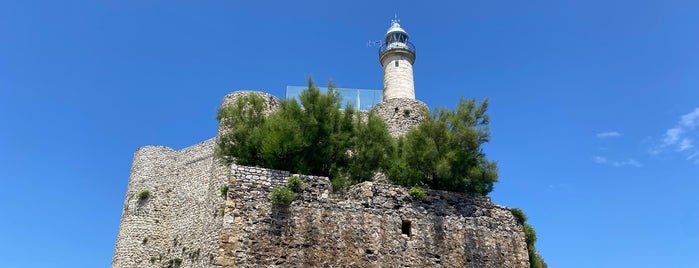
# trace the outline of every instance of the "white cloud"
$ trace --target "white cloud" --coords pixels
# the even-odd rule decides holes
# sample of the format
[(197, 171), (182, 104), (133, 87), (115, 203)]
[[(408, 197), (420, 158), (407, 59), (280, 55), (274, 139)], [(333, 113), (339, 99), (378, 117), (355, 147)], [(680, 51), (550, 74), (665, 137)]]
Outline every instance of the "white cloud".
[(649, 153), (656, 155), (660, 153), (673, 151), (682, 153), (689, 156), (686, 160), (691, 161), (694, 159), (694, 163), (699, 163), (699, 158), (697, 154), (699, 154), (693, 143), (695, 138), (699, 137), (699, 131), (695, 131), (695, 129), (699, 129), (699, 107), (690, 112), (679, 117), (681, 118), (675, 126), (666, 130), (658, 145), (654, 146), (649, 149)]
[(635, 167), (642, 167), (642, 164), (636, 160), (630, 158), (624, 161), (619, 161), (613, 162), (613, 166), (618, 167), (630, 166)]
[(601, 156), (594, 156), (592, 159), (594, 163), (599, 164), (605, 165), (608, 164), (615, 167), (623, 167), (627, 166), (634, 167), (642, 167), (642, 164), (638, 161), (634, 159), (630, 158), (626, 160), (622, 161), (611, 161), (605, 157)]
[(684, 115), (681, 117), (680, 124), (685, 127), (690, 129), (694, 129), (695, 127), (699, 126), (699, 107), (694, 109), (694, 111)]
[(598, 133), (595, 135), (599, 138), (617, 137), (621, 136), (621, 133), (620, 133), (616, 131), (609, 131), (605, 132)]
[(667, 130), (663, 138), (663, 145), (668, 146), (676, 144), (677, 142), (680, 138), (683, 133), (683, 129), (680, 127), (676, 127)]
[(689, 161), (691, 161), (695, 164), (699, 165), (699, 151), (695, 150), (692, 154), (687, 157), (688, 162)]
[(683, 138), (679, 145), (679, 147), (678, 151), (683, 151), (687, 150), (691, 148), (693, 148), (692, 140), (687, 138)]
[(593, 159), (594, 162), (598, 164), (602, 164), (607, 163), (607, 159), (604, 157), (598, 156), (594, 156)]

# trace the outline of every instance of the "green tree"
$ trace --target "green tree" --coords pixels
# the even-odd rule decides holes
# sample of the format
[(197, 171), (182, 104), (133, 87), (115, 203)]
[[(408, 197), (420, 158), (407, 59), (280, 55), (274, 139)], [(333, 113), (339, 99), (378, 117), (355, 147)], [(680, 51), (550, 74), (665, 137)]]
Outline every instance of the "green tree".
[(308, 88), (299, 95), (300, 105), (293, 99), (285, 100), (278, 111), (270, 116), (264, 127), (261, 150), (266, 166), (277, 169), (288, 170), (297, 173), (328, 176), (347, 163), (346, 152), (349, 146), (348, 138), (351, 138), (353, 109), (350, 107), (343, 113), (340, 109), (341, 98), (331, 83), (326, 94), (322, 94), (309, 77)]
[(397, 183), (408, 186), (412, 186), (421, 182), (435, 189), (454, 191), (462, 191), (485, 195), (493, 190), (493, 183), (497, 181), (497, 164), (488, 160), (480, 146), (490, 140), (489, 119), (487, 113), (488, 99), (476, 106), (475, 100), (469, 100), (461, 99), (456, 110), (437, 109), (416, 127), (409, 130), (407, 134), (398, 141), (398, 146), (389, 177)]
[(341, 111), (341, 98), (331, 83), (328, 87), (328, 93), (322, 94), (309, 77), (308, 88), (299, 95), (300, 105), (295, 99), (288, 99), (281, 102), (279, 110), (265, 117), (264, 112), (267, 108), (264, 101), (261, 97), (254, 95), (239, 98), (234, 104), (221, 108), (217, 117), (226, 131), (219, 141), (217, 148), (217, 155), (228, 163), (235, 162), (242, 165), (252, 165), (290, 171), (296, 173), (328, 176), (332, 178), (335, 186), (342, 187), (363, 181), (370, 180), (375, 172), (387, 169), (394, 145), (383, 120), (373, 113), (363, 116), (350, 105)]
[(218, 142), (215, 152), (217, 156), (227, 164), (231, 164), (234, 161), (242, 165), (259, 166), (264, 163), (260, 150), (262, 139), (261, 126), (266, 122), (265, 112), (268, 108), (264, 99), (260, 96), (256, 94), (248, 94), (237, 98), (235, 102), (229, 105), (220, 107), (217, 114), (217, 119), (223, 127), (224, 131)]
[(361, 116), (357, 117), (354, 127), (353, 139), (350, 139), (350, 148), (352, 157), (349, 160), (347, 172), (353, 183), (356, 183), (371, 180), (375, 172), (380, 171), (385, 172), (389, 168), (395, 145), (393, 139), (390, 135), (384, 122), (381, 118), (371, 111), (367, 117), (366, 121), (362, 120)]

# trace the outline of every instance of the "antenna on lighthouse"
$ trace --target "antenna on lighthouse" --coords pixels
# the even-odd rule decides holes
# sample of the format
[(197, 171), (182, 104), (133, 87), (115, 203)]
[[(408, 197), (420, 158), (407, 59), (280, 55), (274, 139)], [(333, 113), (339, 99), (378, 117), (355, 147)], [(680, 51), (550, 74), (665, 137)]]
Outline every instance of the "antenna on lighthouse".
[(369, 47), (373, 47), (378, 46), (382, 44), (382, 40), (369, 40), (368, 42), (367, 40), (366, 46)]

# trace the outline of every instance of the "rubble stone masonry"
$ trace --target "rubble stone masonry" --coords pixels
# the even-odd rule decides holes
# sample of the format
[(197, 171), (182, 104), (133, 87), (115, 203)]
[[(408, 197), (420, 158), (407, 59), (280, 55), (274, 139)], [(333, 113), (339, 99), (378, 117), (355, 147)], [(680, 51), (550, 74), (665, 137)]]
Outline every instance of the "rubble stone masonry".
[[(388, 184), (366, 182), (351, 187), (343, 193), (333, 193), (328, 178), (300, 175), (306, 186), (297, 199), (287, 206), (274, 206), (270, 198), (272, 188), (285, 184), (290, 174), (284, 171), (242, 166), (225, 166), (214, 156), (216, 138), (180, 150), (159, 146), (148, 146), (138, 149), (134, 156), (112, 263), (113, 267), (387, 267), (529, 267), (527, 248), (522, 228), (507, 208), (492, 204), (489, 198), (458, 193), (428, 190), (428, 199), (418, 200), (411, 198), (406, 188)], [(419, 109), (425, 105), (415, 100), (393, 99), (380, 104), (374, 109), (386, 120), (392, 135), (399, 136), (421, 120)], [(278, 108), (279, 100), (268, 94), (244, 91), (230, 94), (223, 99), (224, 106), (247, 94), (262, 94), (272, 111)], [(146, 198), (138, 198), (144, 190), (151, 194)], [(219, 128), (217, 137), (227, 130)]]

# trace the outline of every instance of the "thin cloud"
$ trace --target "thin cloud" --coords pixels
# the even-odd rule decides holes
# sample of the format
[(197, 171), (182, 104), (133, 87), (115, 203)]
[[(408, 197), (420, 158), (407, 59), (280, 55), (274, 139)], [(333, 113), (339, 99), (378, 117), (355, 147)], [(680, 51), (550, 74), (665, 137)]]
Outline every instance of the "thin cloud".
[(682, 116), (680, 122), (681, 125), (685, 127), (690, 129), (694, 129), (695, 127), (699, 126), (699, 107), (694, 109), (696, 110)]
[(622, 134), (616, 131), (609, 131), (605, 132), (598, 133), (595, 135), (599, 138), (603, 138), (618, 137)]
[(592, 161), (597, 164), (604, 165), (610, 165), (614, 167), (639, 167), (639, 168), (643, 166), (640, 162), (632, 158), (627, 159), (622, 161), (612, 161), (605, 157), (601, 156), (593, 156)]
[(594, 156), (593, 159), (594, 162), (598, 164), (602, 164), (607, 163), (608, 160), (604, 157), (600, 156)]
[(667, 130), (664, 136), (662, 141), (664, 146), (668, 146), (676, 144), (684, 132), (682, 128), (678, 126)]
[(685, 151), (689, 149), (693, 148), (692, 140), (687, 138), (685, 138), (680, 142), (678, 151)]
[[(699, 152), (694, 145), (694, 139), (699, 137), (698, 128), (699, 130), (699, 108), (695, 108), (694, 110), (681, 116), (677, 124), (671, 128), (667, 129), (660, 140), (659, 144), (650, 148), (649, 152), (654, 155), (665, 152), (673, 152), (671, 151), (682, 153), (690, 156), (686, 159), (690, 161), (696, 158)], [(699, 164), (699, 158), (693, 161)]]
[(630, 158), (623, 161), (615, 162), (612, 164), (616, 167), (623, 167), (627, 166), (634, 167), (642, 167), (641, 163), (632, 158)]
[(622, 161), (617, 161), (612, 163), (613, 166), (618, 167), (623, 167), (627, 166), (636, 167), (642, 167), (642, 164), (636, 160), (634, 159), (629, 158), (629, 159)]
[(689, 161), (691, 161), (695, 164), (698, 164), (699, 166), (699, 151), (695, 151), (695, 152), (687, 157), (688, 162)]

